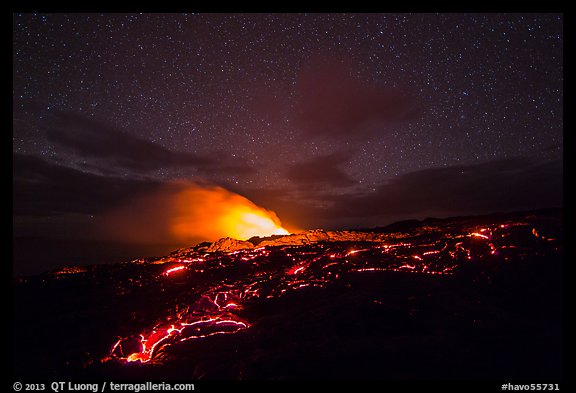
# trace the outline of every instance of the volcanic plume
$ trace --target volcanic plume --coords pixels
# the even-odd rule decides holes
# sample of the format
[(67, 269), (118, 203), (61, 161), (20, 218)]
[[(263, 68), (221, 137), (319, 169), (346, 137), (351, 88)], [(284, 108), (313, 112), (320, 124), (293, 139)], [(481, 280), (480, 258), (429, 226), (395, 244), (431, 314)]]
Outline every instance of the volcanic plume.
[(238, 239), (247, 239), (253, 236), (284, 235), (289, 233), (283, 227), (276, 213), (259, 206), (242, 196), (217, 185), (181, 181), (168, 184), (151, 194), (147, 194), (116, 210), (105, 217), (102, 229), (110, 236), (134, 243), (157, 242), (188, 244), (201, 241), (213, 241), (223, 237), (230, 237)]

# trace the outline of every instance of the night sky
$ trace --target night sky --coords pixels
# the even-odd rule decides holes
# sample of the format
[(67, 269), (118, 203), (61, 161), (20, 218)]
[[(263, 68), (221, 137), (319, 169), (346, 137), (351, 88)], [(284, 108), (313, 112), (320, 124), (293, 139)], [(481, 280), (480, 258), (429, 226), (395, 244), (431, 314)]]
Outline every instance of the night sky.
[[(13, 204), (15, 237), (127, 240), (109, 237), (98, 222), (109, 213), (182, 179), (199, 184), (217, 184), (277, 213), (287, 228), (354, 228), (384, 225), (402, 219), (452, 216), (562, 206), (563, 102), (563, 17), (555, 14), (186, 14), (13, 14)], [(157, 243), (172, 243), (160, 234)]]

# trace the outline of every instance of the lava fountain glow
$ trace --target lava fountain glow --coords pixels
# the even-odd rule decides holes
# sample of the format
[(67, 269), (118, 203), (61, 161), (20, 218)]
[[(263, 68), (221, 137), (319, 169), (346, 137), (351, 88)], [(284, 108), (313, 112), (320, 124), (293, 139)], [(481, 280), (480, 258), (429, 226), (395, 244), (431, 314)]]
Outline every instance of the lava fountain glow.
[(210, 239), (216, 239), (227, 236), (237, 239), (247, 239), (253, 236), (286, 235), (290, 233), (283, 228), (277, 215), (273, 212), (258, 206), (246, 198), (218, 186), (196, 186), (190, 185), (177, 194), (173, 204), (175, 212), (170, 221), (170, 228), (173, 234), (178, 238), (186, 239), (200, 230), (202, 235)]
[(256, 236), (284, 235), (289, 233), (283, 226), (275, 212), (266, 209), (257, 205), (245, 197), (216, 185), (183, 181), (179, 181), (166, 184), (154, 191), (141, 196), (128, 204), (108, 213), (104, 218), (101, 232), (108, 238), (131, 243), (188, 245), (204, 241), (214, 241), (224, 237), (230, 237), (241, 240)]

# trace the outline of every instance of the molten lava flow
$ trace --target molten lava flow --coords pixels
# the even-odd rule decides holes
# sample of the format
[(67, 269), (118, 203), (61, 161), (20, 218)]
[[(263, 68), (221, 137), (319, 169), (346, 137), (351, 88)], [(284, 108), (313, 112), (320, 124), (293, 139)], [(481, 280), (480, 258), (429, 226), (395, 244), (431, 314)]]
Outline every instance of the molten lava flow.
[(166, 276), (168, 276), (176, 272), (183, 271), (185, 268), (185, 266), (176, 266), (178, 267), (174, 267), (167, 270), (163, 273)]
[(138, 338), (131, 337), (119, 340), (112, 349), (111, 354), (127, 362), (150, 362), (158, 351), (164, 346), (179, 342), (203, 338), (219, 334), (232, 334), (248, 327), (245, 322), (233, 319), (226, 319), (218, 317), (212, 317), (210, 318), (205, 318), (191, 322), (179, 322), (177, 328), (174, 324), (154, 329), (150, 332), (138, 336)]
[[(488, 227), (446, 231), (439, 239), (435, 232), (423, 231), (409, 240), (391, 235), (373, 242), (346, 241), (322, 242), (297, 245), (284, 244), (232, 251), (228, 253), (219, 252), (211, 253), (192, 248), (173, 257), (164, 257), (159, 260), (167, 264), (163, 276), (177, 275), (178, 279), (158, 277), (155, 261), (149, 261), (149, 267), (153, 267), (155, 283), (160, 285), (161, 290), (170, 289), (170, 293), (180, 293), (173, 308), (166, 309), (164, 319), (151, 318), (150, 322), (133, 334), (118, 340), (105, 360), (115, 359), (124, 362), (161, 362), (164, 356), (170, 356), (171, 347), (189, 345), (216, 335), (238, 334), (254, 325), (243, 318), (254, 304), (274, 301), (293, 292), (310, 293), (344, 283), (353, 275), (378, 275), (384, 272), (402, 275), (412, 274), (429, 275), (448, 280), (466, 265), (479, 265), (484, 262), (507, 261), (509, 257), (525, 255), (536, 242), (546, 243), (546, 247), (555, 247), (555, 239), (542, 236), (540, 228), (532, 228), (532, 232), (526, 231), (527, 225), (522, 223), (495, 224)], [(232, 206), (218, 210), (224, 215), (213, 220), (221, 223), (230, 220), (229, 225), (243, 228), (235, 224), (239, 221), (271, 230), (281, 228), (272, 216), (238, 195), (226, 197), (217, 190), (222, 199), (216, 206)], [(190, 201), (193, 196), (189, 196), (182, 201)]]

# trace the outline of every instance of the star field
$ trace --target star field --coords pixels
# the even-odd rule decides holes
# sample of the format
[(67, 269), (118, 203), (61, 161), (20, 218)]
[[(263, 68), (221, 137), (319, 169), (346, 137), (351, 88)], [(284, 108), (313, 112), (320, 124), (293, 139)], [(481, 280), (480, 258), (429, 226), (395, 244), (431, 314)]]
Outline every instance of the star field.
[[(204, 153), (217, 149), (244, 158), (251, 166), (268, 167), (270, 159), (289, 164), (340, 148), (330, 141), (302, 139), (291, 115), (294, 105), (298, 75), (304, 64), (318, 54), (348, 57), (354, 64), (355, 76), (373, 85), (407, 88), (420, 105), (420, 116), (397, 125), (383, 125), (381, 135), (348, 145), (358, 153), (345, 167), (350, 174), (370, 185), (409, 171), (430, 167), (472, 163), (536, 153), (562, 144), (562, 17), (557, 15), (481, 15), (289, 14), (283, 15), (111, 14), (65, 15), (15, 14), (14, 21), (14, 117), (29, 126), (14, 133), (14, 151), (54, 158), (61, 153), (44, 141), (36, 125), (53, 110), (70, 111), (101, 120), (171, 150)], [(282, 100), (280, 113), (268, 114), (258, 100)], [(260, 186), (276, 186), (283, 180), (264, 171), (257, 181)]]
[[(313, 209), (309, 216), (329, 227), (329, 206), (350, 206), (379, 195), (409, 195), (419, 190), (429, 171), (446, 171), (446, 179), (467, 175), (471, 188), (483, 187), (488, 178), (505, 173), (526, 173), (526, 184), (537, 182), (532, 174), (543, 176), (537, 165), (561, 161), (563, 138), (563, 17), (558, 14), (39, 14), (13, 14), (13, 150), (15, 157), (41, 160), (33, 164), (112, 181), (161, 183), (176, 179), (201, 179), (232, 189), (289, 218), (297, 210)], [(410, 210), (416, 217), (439, 211), (432, 208)], [(85, 208), (82, 212), (97, 214), (98, 209)]]

